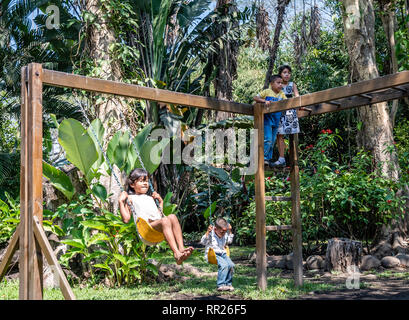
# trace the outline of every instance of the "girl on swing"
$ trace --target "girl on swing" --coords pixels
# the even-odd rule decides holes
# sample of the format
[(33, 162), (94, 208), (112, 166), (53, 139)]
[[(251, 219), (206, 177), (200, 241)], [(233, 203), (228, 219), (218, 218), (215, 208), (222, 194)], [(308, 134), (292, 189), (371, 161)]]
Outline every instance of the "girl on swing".
[[(129, 223), (131, 216), (131, 210), (127, 204), (127, 199), (129, 199), (136, 212), (136, 216), (141, 218), (148, 222), (155, 230), (162, 232), (172, 251), (177, 264), (181, 264), (185, 260), (192, 254), (193, 248), (194, 247), (184, 248), (183, 237), (180, 224), (177, 217), (173, 214), (164, 217), (161, 212), (163, 211), (163, 200), (157, 192), (153, 192), (151, 197), (146, 194), (149, 188), (148, 172), (146, 170), (137, 168), (133, 170), (127, 179), (125, 191), (122, 192), (119, 198), (119, 206), (122, 219), (124, 223)], [(156, 205), (154, 199), (157, 199), (161, 208), (160, 212)]]

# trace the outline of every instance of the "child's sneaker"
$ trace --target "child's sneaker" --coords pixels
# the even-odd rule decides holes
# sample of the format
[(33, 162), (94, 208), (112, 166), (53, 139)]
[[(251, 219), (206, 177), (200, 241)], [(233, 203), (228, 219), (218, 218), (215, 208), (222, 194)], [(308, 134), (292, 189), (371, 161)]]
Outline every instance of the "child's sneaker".
[(230, 291), (234, 291), (234, 287), (231, 285), (227, 285), (229, 286), (226, 286), (229, 292)]
[(270, 167), (285, 167), (286, 165), (286, 163), (285, 158), (279, 158), (276, 162), (272, 162), (270, 163)]
[(223, 285), (219, 287), (218, 286), (217, 291), (229, 291), (229, 290), (228, 286), (224, 285)]

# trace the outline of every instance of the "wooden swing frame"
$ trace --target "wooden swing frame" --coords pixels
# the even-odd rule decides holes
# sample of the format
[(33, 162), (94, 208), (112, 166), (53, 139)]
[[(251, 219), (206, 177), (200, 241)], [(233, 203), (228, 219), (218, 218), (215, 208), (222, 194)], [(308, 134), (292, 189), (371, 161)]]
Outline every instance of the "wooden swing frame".
[[(259, 289), (265, 290), (267, 286), (266, 231), (287, 229), (282, 226), (266, 226), (265, 196), (264, 139), (263, 121), (264, 113), (282, 111), (294, 108), (309, 107), (312, 111), (299, 111), (299, 118), (357, 107), (401, 98), (409, 96), (409, 70), (391, 75), (309, 94), (274, 103), (268, 107), (261, 104), (250, 105), (158, 89), (144, 87), (43, 69), (41, 64), (32, 63), (22, 68), (21, 77), (21, 162), (20, 185), (21, 216), (19, 224), (0, 263), (0, 281), (5, 274), (15, 252), (19, 248), (20, 252), (19, 265), (19, 299), (24, 300), (43, 299), (43, 254), (59, 276), (59, 284), (65, 299), (76, 299), (49, 243), (42, 226), (43, 215), (42, 174), (42, 98), (43, 85), (55, 86), (147, 100), (170, 104), (194, 107), (254, 116), (254, 127), (257, 131), (258, 142), (257, 151), (258, 159), (255, 180), (256, 214), (256, 244), (257, 284)], [(290, 135), (290, 157), (295, 161), (291, 164), (292, 216), (293, 245), (294, 255), (294, 279), (296, 287), (303, 285), (302, 244), (298, 157), (298, 135)]]

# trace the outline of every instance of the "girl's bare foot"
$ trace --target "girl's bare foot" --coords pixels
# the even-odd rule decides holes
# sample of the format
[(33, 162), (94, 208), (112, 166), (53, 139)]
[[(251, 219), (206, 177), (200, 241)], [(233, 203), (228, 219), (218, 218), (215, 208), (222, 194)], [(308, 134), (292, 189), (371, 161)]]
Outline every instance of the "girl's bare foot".
[(190, 250), (186, 250), (183, 254), (182, 260), (183, 259), (182, 261), (186, 260), (192, 253)]
[(175, 259), (177, 264), (179, 265), (183, 264), (181, 263), (187, 258), (184, 258), (185, 253), (184, 255), (184, 253), (177, 252), (179, 253), (174, 253), (174, 257)]
[(194, 249), (193, 247), (187, 247), (189, 248), (185, 248), (184, 247), (183, 252), (188, 252), (192, 253)]

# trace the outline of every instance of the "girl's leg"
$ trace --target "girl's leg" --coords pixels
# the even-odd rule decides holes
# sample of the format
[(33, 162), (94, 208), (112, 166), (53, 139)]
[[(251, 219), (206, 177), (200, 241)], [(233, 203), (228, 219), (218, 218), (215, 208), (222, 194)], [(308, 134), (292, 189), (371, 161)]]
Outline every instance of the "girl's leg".
[(277, 144), (279, 155), (279, 157), (284, 158), (285, 146), (284, 140), (284, 136), (280, 134), (278, 134), (277, 137)]
[(187, 249), (185, 249), (183, 241), (183, 236), (180, 224), (178, 219), (176, 215), (172, 214), (166, 217), (171, 221), (173, 233), (174, 236), (180, 252), (190, 251), (188, 252), (191, 253), (192, 249), (191, 247)]
[(174, 234), (172, 226), (172, 223), (168, 217), (163, 217), (165, 218), (160, 219), (150, 222), (150, 224), (154, 229), (163, 233), (165, 238), (174, 254), (174, 257), (177, 263), (177, 264), (181, 264), (185, 258), (185, 254), (178, 249), (177, 243)]

